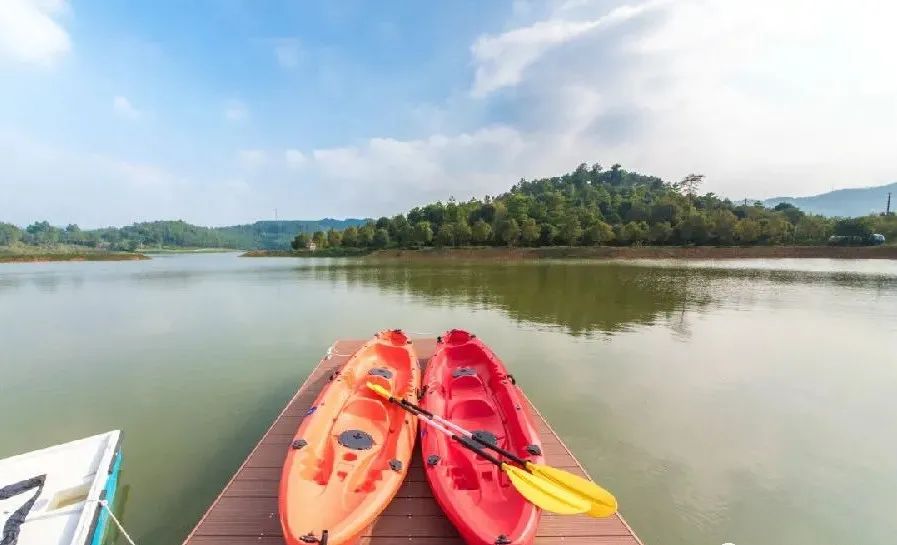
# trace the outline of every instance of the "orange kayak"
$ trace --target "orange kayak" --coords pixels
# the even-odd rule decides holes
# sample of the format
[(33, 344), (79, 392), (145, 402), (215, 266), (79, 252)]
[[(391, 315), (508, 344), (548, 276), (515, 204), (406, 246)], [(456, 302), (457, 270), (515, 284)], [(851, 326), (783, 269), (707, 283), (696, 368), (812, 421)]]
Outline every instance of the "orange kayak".
[(363, 532), (386, 507), (399, 489), (408, 469), (417, 432), (417, 419), (398, 406), (386, 402), (365, 385), (369, 381), (391, 390), (394, 396), (414, 402), (420, 385), (420, 369), (411, 342), (400, 330), (382, 331), (361, 347), (331, 379), (312, 406), (296, 432), (285, 461), (280, 484), (279, 511), (286, 545), (305, 545), (312, 543), (339, 545), (355, 543)]

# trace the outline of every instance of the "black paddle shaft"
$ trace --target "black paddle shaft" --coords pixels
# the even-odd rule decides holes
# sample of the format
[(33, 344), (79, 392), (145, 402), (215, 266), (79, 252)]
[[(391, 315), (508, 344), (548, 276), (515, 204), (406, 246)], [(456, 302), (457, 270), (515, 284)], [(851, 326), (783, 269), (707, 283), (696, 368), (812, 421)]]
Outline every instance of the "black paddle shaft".
[[(477, 441), (470, 438), (459, 436), (455, 434), (451, 434), (451, 438), (469, 450), (473, 451), (481, 457), (497, 466), (501, 467), (503, 463), (495, 457), (486, 452), (475, 444)], [(400, 399), (390, 396), (389, 401), (397, 404), (413, 414), (425, 416), (428, 420), (432, 420), (433, 416), (430, 412), (415, 405), (403, 399)], [(514, 460), (516, 457), (508, 452), (508, 457), (515, 461), (520, 459)], [(488, 444), (483, 444), (483, 446), (497, 448)], [(497, 450), (503, 454), (502, 449)]]
[[(473, 434), (470, 438), (484, 447), (496, 452), (525, 468), (527, 462), (511, 452), (504, 449), (492, 443), (482, 439)], [(432, 420), (434, 416), (432, 413), (403, 399), (401, 400), (395, 400), (402, 406), (414, 414), (422, 414)]]

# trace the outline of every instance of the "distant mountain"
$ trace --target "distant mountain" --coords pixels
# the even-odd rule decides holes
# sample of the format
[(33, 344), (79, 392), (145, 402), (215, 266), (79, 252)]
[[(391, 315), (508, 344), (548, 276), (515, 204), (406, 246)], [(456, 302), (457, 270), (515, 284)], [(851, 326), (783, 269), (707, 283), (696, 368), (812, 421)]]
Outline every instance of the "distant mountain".
[(790, 203), (804, 211), (827, 216), (836, 216), (853, 217), (884, 212), (887, 200), (888, 192), (892, 193), (891, 202), (891, 209), (892, 213), (897, 207), (897, 182), (891, 184), (874, 187), (837, 190), (813, 196), (801, 197), (776, 197), (763, 201), (765, 206), (772, 207), (782, 202)]

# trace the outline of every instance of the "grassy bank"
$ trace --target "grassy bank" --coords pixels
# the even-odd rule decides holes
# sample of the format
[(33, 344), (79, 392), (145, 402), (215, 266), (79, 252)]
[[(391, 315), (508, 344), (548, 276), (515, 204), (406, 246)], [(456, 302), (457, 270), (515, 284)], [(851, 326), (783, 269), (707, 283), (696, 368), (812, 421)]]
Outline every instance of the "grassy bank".
[(85, 252), (36, 252), (24, 253), (6, 252), (0, 249), (0, 263), (18, 263), (41, 262), (66, 261), (129, 261), (151, 259), (147, 256), (140, 253), (112, 252), (97, 251)]
[(241, 257), (357, 257), (367, 255), (371, 253), (371, 249), (361, 248), (356, 248), (337, 247), (333, 248), (326, 248), (312, 251), (308, 250), (300, 250), (296, 251), (290, 250), (251, 250), (241, 254)]
[(614, 247), (610, 246), (576, 247), (540, 247), (532, 248), (510, 247), (428, 248), (418, 250), (396, 249), (374, 251), (370, 257), (381, 259), (425, 259), (490, 260), (517, 259), (723, 259), (772, 258), (821, 258), (844, 259), (897, 259), (897, 245), (872, 247), (846, 246), (767, 246), (733, 247), (697, 246), (691, 247), (653, 246)]

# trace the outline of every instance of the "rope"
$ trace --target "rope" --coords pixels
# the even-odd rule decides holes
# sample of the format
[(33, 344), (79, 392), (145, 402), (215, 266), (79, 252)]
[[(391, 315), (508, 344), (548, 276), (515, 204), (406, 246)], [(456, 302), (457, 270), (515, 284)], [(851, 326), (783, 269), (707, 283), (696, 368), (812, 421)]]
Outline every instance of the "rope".
[(436, 332), (426, 331), (420, 332), (422, 331), (406, 331), (411, 335), (412, 335), (424, 337), (433, 337), (437, 335)]
[(106, 500), (98, 500), (98, 502), (106, 511), (110, 517), (114, 522), (123, 536), (126, 538), (127, 542), (131, 545), (136, 545), (133, 540), (124, 528), (120, 522), (109, 507)]

